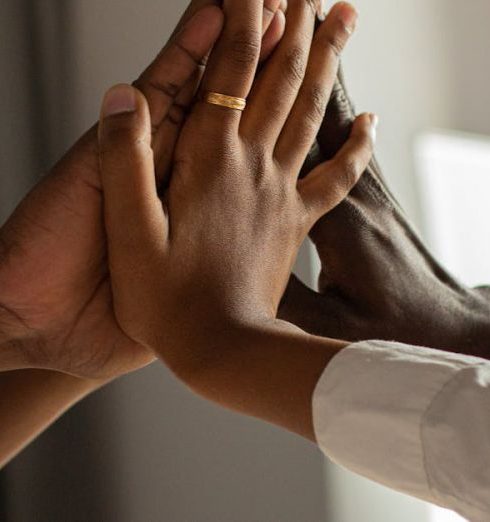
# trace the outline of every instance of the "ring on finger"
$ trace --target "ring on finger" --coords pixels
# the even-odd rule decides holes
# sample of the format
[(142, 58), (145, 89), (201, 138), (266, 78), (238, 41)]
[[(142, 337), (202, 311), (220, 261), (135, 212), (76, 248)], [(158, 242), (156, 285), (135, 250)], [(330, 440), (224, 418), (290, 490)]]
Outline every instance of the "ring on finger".
[(243, 98), (236, 97), (214, 92), (208, 92), (204, 94), (203, 99), (206, 103), (240, 111), (244, 111), (247, 104), (247, 99)]

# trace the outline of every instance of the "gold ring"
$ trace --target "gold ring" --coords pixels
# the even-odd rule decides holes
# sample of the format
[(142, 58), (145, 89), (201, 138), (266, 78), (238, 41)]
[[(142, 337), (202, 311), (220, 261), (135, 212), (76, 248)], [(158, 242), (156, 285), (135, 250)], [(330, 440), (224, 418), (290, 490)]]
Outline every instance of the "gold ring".
[(209, 92), (204, 95), (204, 101), (207, 103), (228, 108), (241, 111), (245, 110), (247, 102), (246, 99), (242, 98), (235, 97), (213, 92)]

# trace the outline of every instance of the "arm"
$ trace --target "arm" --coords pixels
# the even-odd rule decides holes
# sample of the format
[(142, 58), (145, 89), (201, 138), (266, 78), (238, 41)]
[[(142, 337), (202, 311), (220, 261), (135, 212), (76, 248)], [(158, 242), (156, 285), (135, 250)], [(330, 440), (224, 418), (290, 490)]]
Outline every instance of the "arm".
[[(313, 63), (327, 55), (327, 61), (306, 80), (298, 96), (298, 73), (303, 74), (305, 41), (297, 38), (309, 36), (310, 13), (305, 1), (289, 0), (287, 32), (267, 67), (250, 98), (250, 110), (243, 115), (199, 103), (183, 130), (174, 175), (163, 201), (159, 199), (153, 183), (153, 158), (148, 146), (150, 139), (149, 115), (144, 100), (127, 86), (108, 92), (103, 108), (100, 132), (102, 173), (112, 286), (117, 320), (129, 336), (154, 349), (160, 357), (191, 389), (225, 406), (278, 424), (313, 440), (311, 397), (323, 371), (325, 376), (348, 350), (345, 343), (311, 336), (274, 317), (296, 252), (311, 221), (297, 210), (293, 201), (308, 199), (307, 209), (322, 201), (324, 213), (344, 197), (358, 177), (358, 169), (367, 164), (366, 153), (371, 148), (372, 124), (366, 116), (357, 120), (347, 144), (332, 161), (321, 166), (322, 175), (298, 184), (285, 174), (293, 169), (278, 172), (273, 169), (284, 161), (275, 156), (273, 163), (266, 153), (271, 144), (275, 151), (301, 155), (298, 149), (307, 145), (321, 111), (321, 103), (308, 113), (312, 95), (329, 90), (318, 79), (329, 82), (337, 54), (324, 51), (340, 44), (346, 26), (338, 24), (350, 8), (337, 6), (319, 30), (310, 54)], [(210, 74), (204, 81), (207, 89), (247, 97), (250, 83), (250, 69), (257, 43), (253, 41), (239, 52), (227, 56), (219, 43), (209, 63)], [(238, 34), (256, 35), (256, 27), (241, 27), (241, 22), (257, 23), (252, 2), (239, 1), (246, 11), (239, 21), (228, 11), (223, 39)], [(363, 429), (372, 428), (373, 418), (360, 417), (356, 435), (362, 439)], [(338, 419), (348, 418), (349, 408), (343, 409), (341, 401), (337, 401)], [(284, 125), (284, 111), (292, 115), (292, 134)], [(416, 382), (415, 376), (404, 388), (403, 401)], [(291, 137), (302, 139), (301, 147), (292, 147)], [(254, 104), (258, 104), (260, 118), (254, 119)], [(254, 161), (244, 164), (237, 152)], [(282, 146), (274, 141), (279, 133), (284, 141)], [(349, 376), (361, 380), (362, 371)], [(235, 78), (238, 70), (246, 77)], [(370, 386), (362, 386), (367, 395)], [(420, 417), (411, 426), (419, 426)], [(249, 156), (249, 145), (255, 152)], [(346, 427), (339, 432), (348, 435)], [(273, 107), (273, 116), (266, 118)]]
[[(369, 339), (385, 339), (490, 358), (488, 342), (490, 335), (490, 292), (486, 289), (471, 289), (454, 279), (434, 258), (421, 240), (387, 186), (379, 164), (373, 160), (350, 195), (335, 209), (316, 224), (311, 234), (322, 263), (318, 294), (293, 278), (284, 298), (280, 312), (281, 318), (293, 322), (313, 334), (338, 337), (354, 341)], [(331, 98), (315, 147), (304, 169), (307, 173), (317, 164), (334, 156), (348, 137), (354, 118), (355, 111), (346, 89), (343, 77), (340, 75)]]
[(3, 308), (0, 308), (0, 423), (2, 436), (0, 438), (0, 468), (4, 466), (71, 407), (76, 403), (108, 382), (78, 378), (48, 370), (20, 369), (26, 367), (22, 346), (25, 341), (21, 340), (25, 330), (14, 315)]
[[(127, 337), (117, 325), (111, 305), (111, 292), (107, 277), (105, 242), (101, 219), (102, 213), (97, 151), (97, 133), (95, 127), (81, 139), (22, 203), (0, 232), (0, 383), (3, 398), (0, 419), (3, 435), (0, 441), (0, 461), (4, 463), (53, 422), (73, 404), (111, 379), (143, 367), (154, 360), (154, 354)], [(135, 83), (148, 99), (154, 125), (161, 128), (152, 144), (158, 168), (157, 177), (162, 178), (181, 127), (178, 121), (183, 118), (185, 106), (190, 103), (202, 73), (201, 61), (210, 50), (221, 29), (222, 14), (213, 0), (193, 0), (167, 45)], [(261, 59), (265, 59), (282, 35), (284, 18), (276, 0), (266, 0), (265, 5)], [(5, 372), (24, 368), (45, 368), (41, 371)], [(77, 378), (51, 371), (52, 368), (87, 378)]]
[(473, 522), (488, 520), (490, 515), (490, 418), (488, 406), (490, 399), (490, 364), (487, 360), (425, 348), (376, 341), (360, 343), (347, 348), (331, 362), (318, 383), (313, 397), (313, 412), (316, 436), (321, 449), (335, 462), (363, 476), (404, 493), (455, 511)]
[[(175, 158), (175, 166), (167, 194), (160, 200), (153, 178), (154, 158), (149, 146), (151, 138), (150, 116), (145, 98), (129, 86), (117, 86), (108, 92), (103, 103), (99, 133), (105, 216), (113, 297), (117, 320), (129, 337), (153, 350), (192, 389), (211, 400), (247, 414), (257, 416), (313, 439), (310, 404), (313, 387), (329, 361), (346, 343), (315, 337), (277, 320), (275, 314), (300, 245), (314, 222), (343, 199), (367, 164), (372, 154), (375, 118), (366, 114), (357, 119), (349, 140), (333, 161), (321, 165), (299, 184), (296, 176), (315, 136), (326, 102), (335, 76), (338, 54), (355, 25), (356, 13), (347, 3), (338, 3), (314, 35), (314, 15), (309, 4), (301, 0), (289, 1), (286, 33), (258, 80), (253, 84), (260, 45), (255, 41), (235, 43), (236, 35), (256, 37), (261, 23), (257, 2), (236, 0), (226, 4), (225, 29), (211, 56), (203, 82), (205, 90), (246, 97), (252, 88), (249, 105), (243, 112), (204, 103), (197, 104), (182, 131)], [(302, 146), (290, 147), (299, 134)], [(316, 105), (310, 106), (312, 93), (316, 96)]]
[(258, 418), (293, 432), (311, 441), (316, 442), (312, 419), (312, 395), (322, 373), (335, 356), (349, 344), (336, 340), (312, 336), (288, 324), (277, 321), (259, 326), (255, 325), (224, 328), (222, 322), (212, 337), (211, 350), (208, 336), (193, 341), (194, 350), (202, 355), (196, 360), (175, 365), (174, 370), (179, 376), (194, 392), (224, 407), (246, 415)]
[(0, 468), (5, 465), (54, 422), (64, 413), (76, 403), (105, 384), (101, 381), (91, 381), (45, 370), (22, 370), (0, 373), (0, 423), (2, 436), (0, 438)]

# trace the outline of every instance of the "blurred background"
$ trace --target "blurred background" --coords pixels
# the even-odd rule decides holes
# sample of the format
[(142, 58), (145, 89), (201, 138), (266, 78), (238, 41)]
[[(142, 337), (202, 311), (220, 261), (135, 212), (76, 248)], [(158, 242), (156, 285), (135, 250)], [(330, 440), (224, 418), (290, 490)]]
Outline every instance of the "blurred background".
[[(193, 396), (159, 365), (119, 381), (78, 405), (0, 474), (0, 520), (7, 522), (388, 522), (451, 522), (456, 517), (360, 479), (326, 462), (318, 451), (298, 438), (261, 423), (222, 411)], [(490, 280), (490, 273), (481, 260), (469, 254), (475, 246), (483, 222), (490, 222), (488, 207), (490, 151), (490, 69), (488, 65), (490, 4), (487, 0), (353, 0), (360, 12), (360, 24), (344, 58), (347, 80), (359, 110), (375, 111), (380, 117), (378, 154), (387, 178), (407, 212), (445, 262), (463, 279), (476, 283)], [(114, 83), (132, 81), (163, 45), (185, 7), (183, 0), (0, 0), (0, 60), (2, 75), (0, 86), (0, 221), (6, 217), (26, 192), (83, 131), (95, 121), (103, 91)], [(312, 285), (317, 267), (313, 253), (306, 247), (297, 269)], [(456, 209), (455, 195), (464, 191), (469, 195)]]

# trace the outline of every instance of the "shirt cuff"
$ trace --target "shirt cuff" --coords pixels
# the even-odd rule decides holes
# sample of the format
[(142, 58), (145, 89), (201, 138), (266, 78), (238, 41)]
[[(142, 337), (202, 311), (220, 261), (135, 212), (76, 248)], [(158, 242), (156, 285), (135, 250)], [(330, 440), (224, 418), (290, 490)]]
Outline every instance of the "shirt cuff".
[(445, 505), (433, 489), (427, 472), (421, 431), (425, 415), (442, 389), (463, 369), (482, 363), (481, 359), (430, 349), (377, 341), (352, 344), (335, 356), (325, 370), (317, 385), (313, 395), (313, 423), (318, 444), (324, 453), (338, 464), (386, 486), (436, 504)]

